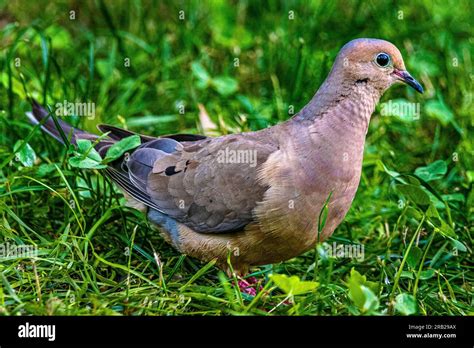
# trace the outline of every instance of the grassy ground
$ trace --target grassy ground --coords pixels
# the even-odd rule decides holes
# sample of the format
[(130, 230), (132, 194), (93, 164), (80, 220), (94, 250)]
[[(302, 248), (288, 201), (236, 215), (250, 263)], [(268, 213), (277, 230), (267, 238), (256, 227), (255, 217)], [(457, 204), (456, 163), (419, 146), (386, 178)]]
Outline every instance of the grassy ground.
[[(473, 196), (472, 31), (473, 2), (444, 0), (415, 2), (355, 1), (276, 2), (234, 1), (160, 3), (76, 1), (0, 2), (0, 278), (0, 313), (6, 315), (27, 314), (50, 315), (199, 315), (244, 314), (325, 315), (374, 314), (473, 315), (473, 268), (472, 264)], [(347, 217), (328, 243), (287, 262), (253, 270), (265, 288), (254, 297), (241, 294), (233, 281), (211, 264), (204, 264), (175, 252), (154, 232), (139, 212), (122, 206), (123, 196), (95, 171), (84, 171), (67, 165), (70, 153), (29, 125), (23, 113), (29, 110), (27, 94), (52, 107), (64, 101), (94, 102), (96, 117), (74, 117), (69, 120), (91, 131), (97, 123), (106, 122), (153, 135), (182, 132), (202, 133), (197, 104), (202, 102), (221, 134), (260, 129), (286, 119), (305, 104), (324, 79), (340, 46), (356, 37), (376, 37), (390, 40), (402, 49), (408, 69), (427, 89), (422, 96), (403, 86), (392, 88), (381, 101), (418, 107), (420, 117), (410, 117), (393, 107), (388, 114), (377, 110), (368, 133), (362, 177), (358, 193)], [(363, 245), (364, 259), (329, 257), (324, 247), (333, 243)], [(13, 252), (20, 244), (34, 248), (34, 257)]]

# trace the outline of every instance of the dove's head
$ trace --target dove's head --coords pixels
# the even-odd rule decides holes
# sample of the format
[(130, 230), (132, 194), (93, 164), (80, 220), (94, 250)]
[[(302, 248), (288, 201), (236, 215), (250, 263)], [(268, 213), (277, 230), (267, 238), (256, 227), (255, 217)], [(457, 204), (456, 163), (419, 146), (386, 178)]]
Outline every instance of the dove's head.
[(404, 82), (420, 93), (423, 93), (423, 89), (419, 82), (414, 79), (406, 70), (402, 56), (397, 47), (388, 41), (377, 39), (355, 39), (346, 44), (340, 51), (337, 57), (334, 67), (338, 74), (342, 74), (343, 80), (349, 83), (366, 83), (375, 88), (382, 93), (393, 84), (399, 82)]

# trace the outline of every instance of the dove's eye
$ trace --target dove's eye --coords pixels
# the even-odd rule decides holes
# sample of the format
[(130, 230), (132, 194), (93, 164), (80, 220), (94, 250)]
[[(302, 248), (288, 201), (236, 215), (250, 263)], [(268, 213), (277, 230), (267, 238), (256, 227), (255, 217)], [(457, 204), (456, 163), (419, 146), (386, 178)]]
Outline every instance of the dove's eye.
[(377, 64), (382, 67), (387, 67), (390, 63), (390, 57), (388, 54), (384, 53), (380, 53), (376, 56), (376, 60), (375, 58)]

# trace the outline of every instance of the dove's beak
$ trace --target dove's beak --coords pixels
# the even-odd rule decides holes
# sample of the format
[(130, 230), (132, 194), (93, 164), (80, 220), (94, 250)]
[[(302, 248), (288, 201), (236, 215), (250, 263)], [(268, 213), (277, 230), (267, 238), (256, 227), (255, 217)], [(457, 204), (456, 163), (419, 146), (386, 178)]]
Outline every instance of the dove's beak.
[(422, 93), (424, 92), (423, 88), (419, 82), (410, 75), (407, 70), (402, 70), (394, 69), (393, 73), (398, 79), (407, 84), (416, 90), (417, 92)]

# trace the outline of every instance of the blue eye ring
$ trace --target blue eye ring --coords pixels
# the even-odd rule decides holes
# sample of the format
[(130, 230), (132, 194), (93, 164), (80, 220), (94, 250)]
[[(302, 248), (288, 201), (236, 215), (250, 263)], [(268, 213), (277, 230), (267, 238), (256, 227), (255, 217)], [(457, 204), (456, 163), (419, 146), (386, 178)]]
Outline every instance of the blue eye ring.
[(377, 55), (375, 59), (376, 64), (380, 66), (381, 67), (386, 67), (390, 65), (391, 61), (390, 55), (389, 55), (386, 53), (382, 52), (378, 54)]

